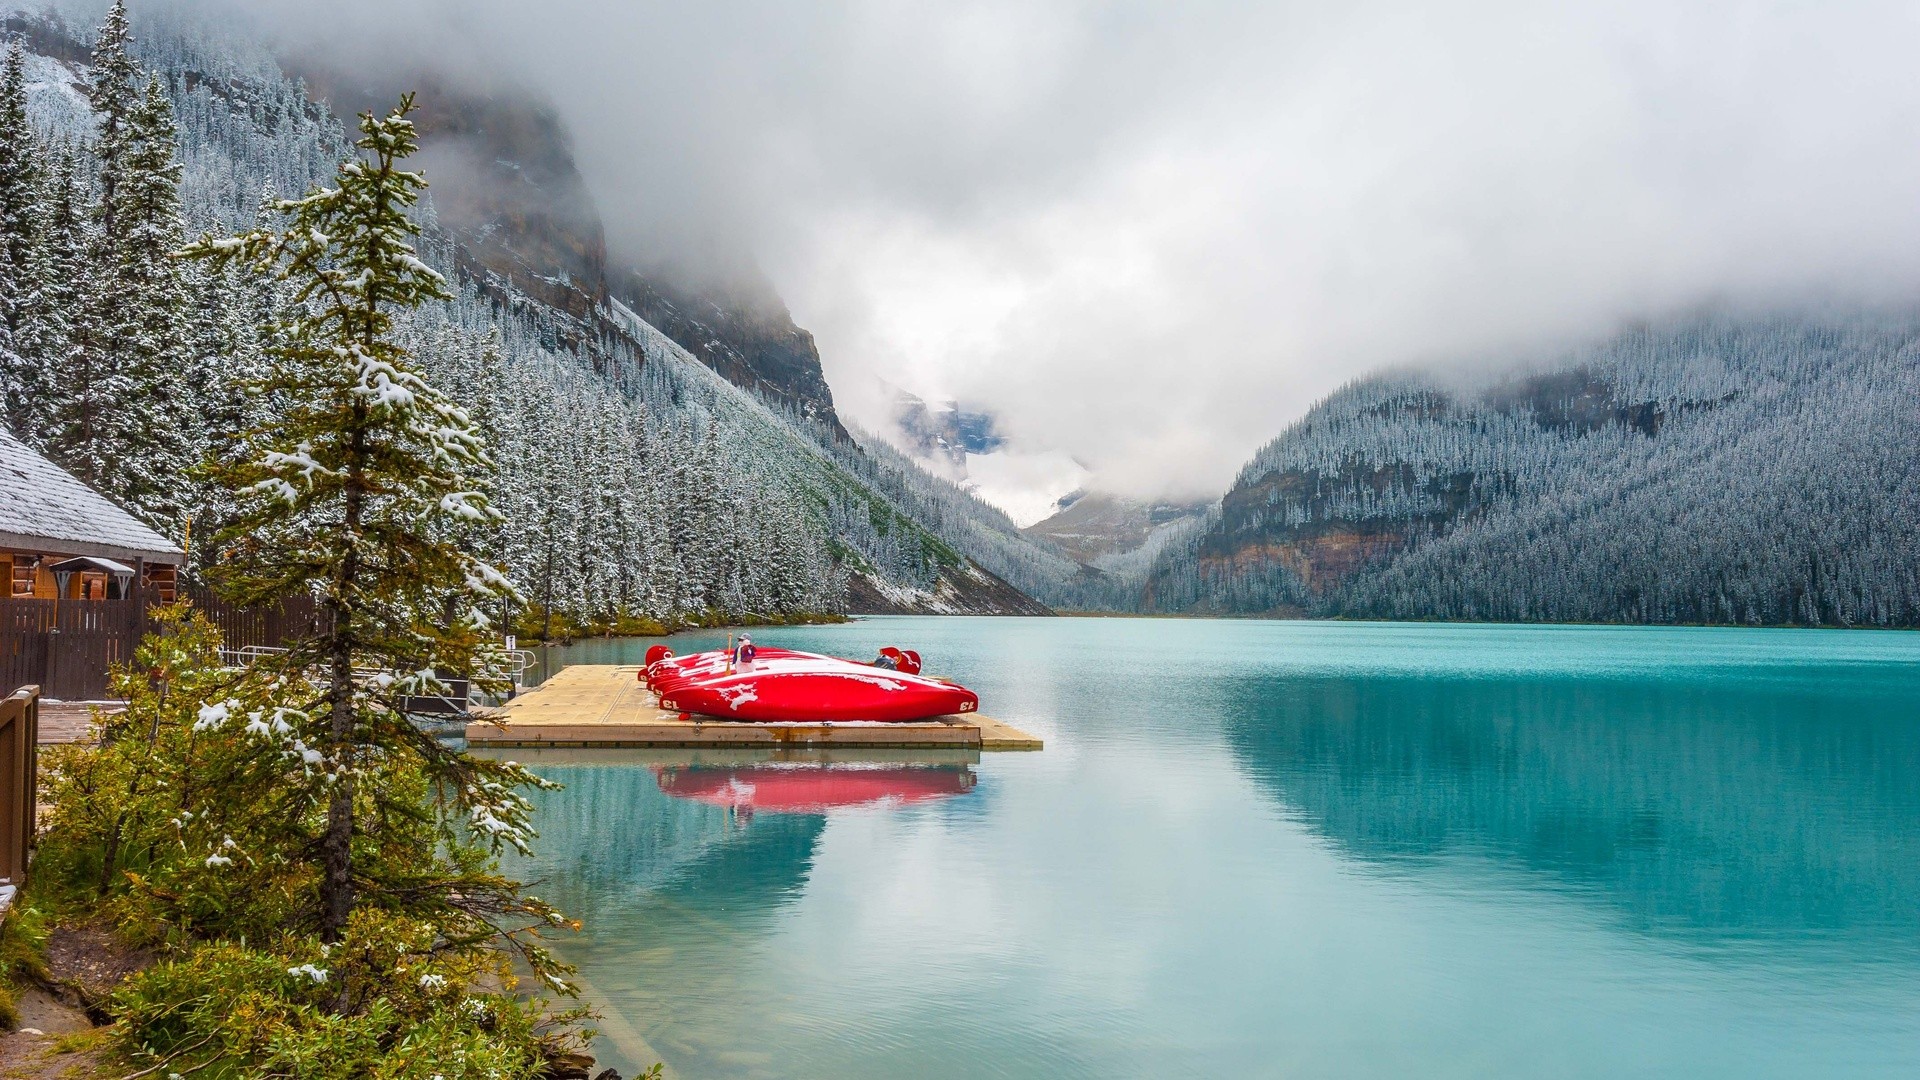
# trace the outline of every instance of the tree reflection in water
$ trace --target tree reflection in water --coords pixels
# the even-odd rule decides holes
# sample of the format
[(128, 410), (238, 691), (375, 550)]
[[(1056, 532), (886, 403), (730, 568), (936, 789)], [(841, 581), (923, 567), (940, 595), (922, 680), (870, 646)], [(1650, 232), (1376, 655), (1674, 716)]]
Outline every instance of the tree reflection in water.
[(1227, 688), (1228, 741), (1246, 769), (1280, 802), (1357, 857), (1388, 863), (1474, 851), (1519, 864), (1617, 905), (1641, 928), (1734, 933), (1858, 929), (1911, 942), (1920, 929), (1920, 739), (1909, 701), (1865, 687), (1804, 693), (1725, 680), (1700, 681), (1374, 678), (1246, 678)]

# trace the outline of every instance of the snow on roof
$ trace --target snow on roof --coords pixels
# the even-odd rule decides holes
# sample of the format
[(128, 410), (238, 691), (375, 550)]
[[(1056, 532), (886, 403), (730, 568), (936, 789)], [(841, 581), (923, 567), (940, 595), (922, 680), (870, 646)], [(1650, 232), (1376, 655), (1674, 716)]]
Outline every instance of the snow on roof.
[(118, 574), (134, 574), (134, 568), (112, 559), (93, 556), (77, 556), (53, 564), (47, 568), (54, 571), (88, 568)]
[(142, 559), (177, 564), (184, 561), (180, 548), (0, 428), (0, 546), (120, 559)]

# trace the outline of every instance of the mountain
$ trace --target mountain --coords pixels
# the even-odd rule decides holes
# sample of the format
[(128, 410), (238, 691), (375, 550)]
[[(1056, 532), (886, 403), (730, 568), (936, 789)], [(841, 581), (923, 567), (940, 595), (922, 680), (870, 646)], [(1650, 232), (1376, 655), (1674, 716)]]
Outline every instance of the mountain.
[[(780, 616), (841, 609), (1043, 613), (1047, 608), (1004, 579), (1016, 571), (1039, 590), (1073, 578), (1078, 569), (1009, 530), (984, 543), (965, 522), (991, 508), (947, 504), (954, 492), (915, 496), (935, 479), (895, 461), (884, 470), (894, 495), (875, 487), (881, 470), (839, 424), (811, 342), (769, 295), (701, 293), (610, 262), (600, 219), (552, 112), (511, 93), (477, 93), (422, 77), (426, 145), (419, 164), (434, 184), (419, 255), (456, 285), (457, 299), (406, 315), (395, 326), (423, 366), (483, 423), (502, 468), (493, 497), (510, 518), (487, 548), (519, 581), (529, 601), (593, 627)], [(347, 146), (339, 110), (391, 107), (385, 90), (314, 69), (292, 75), (266, 46), (235, 29), (168, 10), (135, 13), (136, 52), (173, 104), (181, 214), (190, 233), (251, 228), (264, 195), (294, 195), (328, 179)], [(158, 387), (187, 421), (180, 437), (214, 453), (233, 432), (271, 420), (272, 403), (247, 398), (243, 377), (267, 343), (262, 315), (290, 301), (272, 287), (252, 289), (188, 265), (181, 270), (198, 309), (178, 331), (196, 366)], [(70, 154), (82, 178), (94, 168), (86, 38), (55, 18), (15, 14), (7, 24), (30, 44), (28, 103), (36, 153), (51, 162)], [(178, 476), (179, 505), (131, 508), (177, 535), (180, 513), (195, 513), (197, 533), (218, 521), (218, 497)], [(42, 446), (52, 432), (27, 429), (21, 437)], [(124, 459), (145, 452), (132, 444), (112, 449)]]
[[(522, 296), (590, 323), (609, 307), (664, 338), (767, 406), (857, 472), (865, 453), (838, 416), (812, 335), (798, 327), (770, 285), (749, 273), (727, 282), (673, 272), (663, 265), (643, 269), (608, 259), (599, 212), (573, 160), (567, 133), (551, 109), (511, 87), (473, 88), (425, 70), (398, 77), (389, 72), (378, 87), (307, 63), (299, 68), (305, 83), (343, 114), (381, 107), (407, 86), (420, 87), (425, 106), (420, 122), (426, 167), (439, 163), (435, 185), (437, 219), (456, 239), (469, 276), (492, 294)], [(1000, 578), (1009, 564), (988, 554), (985, 566), (954, 550), (952, 536), (939, 536), (945, 517), (929, 521), (910, 517), (906, 528), (930, 528), (935, 572), (854, 572), (849, 579), (848, 610), (858, 613), (1048, 614), (1047, 606)], [(1058, 597), (1057, 583), (1077, 576), (1078, 569), (1062, 566), (1056, 579), (1027, 577), (1029, 589)], [(932, 477), (899, 474), (892, 470), (901, 492)]]
[(1104, 493), (1082, 491), (1063, 499), (1058, 513), (1022, 530), (1026, 535), (1051, 542), (1078, 561), (1091, 565), (1135, 552), (1167, 532), (1204, 516), (1210, 503), (1147, 502)]
[(938, 474), (960, 482), (967, 478), (967, 456), (990, 454), (1005, 447), (1005, 439), (995, 431), (995, 418), (989, 413), (965, 409), (951, 401), (930, 404), (919, 396), (892, 387), (893, 420), (908, 453)]
[(614, 292), (634, 311), (731, 382), (821, 428), (825, 437), (839, 442), (852, 439), (836, 411), (812, 334), (795, 325), (787, 308), (767, 284), (756, 279), (724, 284), (700, 284), (658, 268), (648, 272), (627, 270), (615, 275)]
[(423, 107), (417, 120), (423, 147), (421, 166), (433, 179), (437, 219), (459, 240), (470, 271), (582, 318), (615, 299), (729, 381), (825, 425), (838, 439), (849, 437), (837, 414), (812, 336), (797, 326), (771, 286), (750, 272), (736, 273), (731, 281), (680, 272), (664, 264), (644, 270), (609, 258), (601, 213), (576, 164), (568, 131), (552, 108), (522, 88), (499, 82), (484, 87), (428, 68), (384, 71), (377, 79), (324, 66), (311, 58), (291, 57), (282, 63), (340, 117), (389, 107), (404, 90), (416, 90)]
[(1362, 379), (1329, 396), (1255, 455), (1201, 528), (1160, 554), (1146, 580), (1141, 606), (1156, 611), (1467, 620), (1920, 626), (1920, 311), (1887, 314), (1715, 316), (1629, 330), (1595, 347), (1544, 359), (1525, 371), (1477, 383), (1411, 370)]

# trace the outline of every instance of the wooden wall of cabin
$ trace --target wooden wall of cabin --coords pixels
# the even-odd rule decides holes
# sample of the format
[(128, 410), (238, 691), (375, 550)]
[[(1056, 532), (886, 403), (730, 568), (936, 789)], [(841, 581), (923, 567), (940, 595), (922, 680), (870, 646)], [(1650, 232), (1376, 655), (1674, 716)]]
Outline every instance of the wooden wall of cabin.
[[(60, 554), (0, 551), (0, 581), (7, 585), (0, 595), (18, 598), (53, 599), (59, 592), (56, 577), (41, 564), (67, 557)], [(167, 564), (145, 563), (142, 583), (162, 602), (171, 603), (176, 597), (178, 578), (177, 568)], [(88, 571), (71, 575), (63, 599), (107, 599), (108, 574)]]
[(178, 568), (170, 564), (144, 563), (143, 586), (156, 592), (162, 602), (171, 603), (176, 599), (178, 584)]

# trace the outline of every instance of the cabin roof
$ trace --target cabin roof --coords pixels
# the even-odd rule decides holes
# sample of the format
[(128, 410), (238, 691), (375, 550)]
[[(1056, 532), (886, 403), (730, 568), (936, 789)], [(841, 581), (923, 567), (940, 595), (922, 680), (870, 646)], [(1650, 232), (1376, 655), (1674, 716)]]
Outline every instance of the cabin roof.
[(0, 427), (0, 547), (121, 560), (141, 559), (177, 565), (185, 561), (182, 550)]
[(134, 573), (134, 568), (118, 561), (96, 556), (77, 556), (60, 561), (47, 566), (48, 570), (57, 573), (64, 571), (76, 572), (88, 570), (127, 575)]

